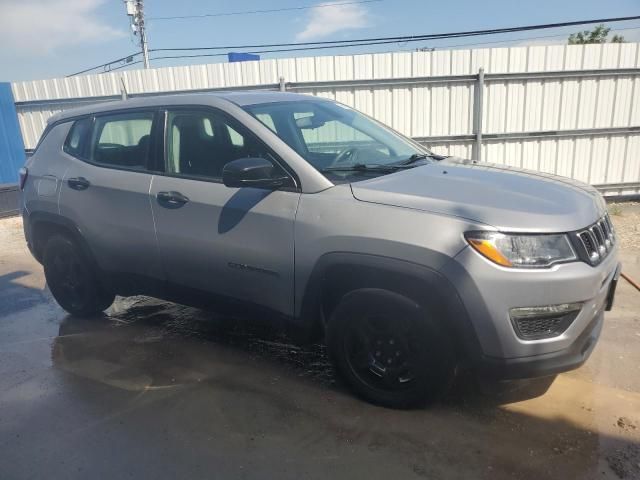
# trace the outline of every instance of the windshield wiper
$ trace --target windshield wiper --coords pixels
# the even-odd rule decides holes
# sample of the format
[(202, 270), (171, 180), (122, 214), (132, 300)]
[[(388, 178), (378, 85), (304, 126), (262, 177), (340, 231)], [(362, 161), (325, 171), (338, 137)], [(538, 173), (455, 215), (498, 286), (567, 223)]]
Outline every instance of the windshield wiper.
[(319, 171), (323, 173), (327, 172), (354, 171), (362, 171), (373, 172), (378, 171), (387, 172), (409, 168), (412, 168), (406, 164), (385, 165), (381, 164), (370, 164), (370, 165), (358, 163), (358, 164), (339, 166), (325, 167)]
[(444, 159), (448, 157), (444, 156), (438, 155), (431, 153), (417, 153), (412, 155), (403, 163), (399, 165), (409, 165), (426, 158), (432, 158), (439, 161)]

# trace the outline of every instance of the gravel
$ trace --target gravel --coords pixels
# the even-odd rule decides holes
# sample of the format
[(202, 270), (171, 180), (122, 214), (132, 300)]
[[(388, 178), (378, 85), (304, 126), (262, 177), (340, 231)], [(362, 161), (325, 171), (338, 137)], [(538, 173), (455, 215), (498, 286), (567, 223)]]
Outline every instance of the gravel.
[(613, 203), (608, 205), (608, 208), (611, 220), (613, 221), (619, 243), (622, 248), (627, 251), (636, 253), (640, 253), (640, 203), (636, 202), (626, 202), (624, 203)]
[(0, 242), (3, 252), (9, 252), (18, 247), (23, 246), (26, 248), (22, 226), (22, 217), (10, 217), (0, 219)]

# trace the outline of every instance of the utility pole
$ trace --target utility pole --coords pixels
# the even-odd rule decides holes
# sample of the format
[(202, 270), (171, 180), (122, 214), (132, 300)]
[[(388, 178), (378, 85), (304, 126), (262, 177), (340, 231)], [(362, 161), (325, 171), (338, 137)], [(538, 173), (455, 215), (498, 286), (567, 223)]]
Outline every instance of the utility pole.
[(124, 0), (126, 8), (127, 14), (130, 18), (131, 22), (131, 27), (133, 31), (134, 35), (138, 35), (143, 58), (144, 68), (149, 69), (149, 57), (145, 26), (143, 0)]

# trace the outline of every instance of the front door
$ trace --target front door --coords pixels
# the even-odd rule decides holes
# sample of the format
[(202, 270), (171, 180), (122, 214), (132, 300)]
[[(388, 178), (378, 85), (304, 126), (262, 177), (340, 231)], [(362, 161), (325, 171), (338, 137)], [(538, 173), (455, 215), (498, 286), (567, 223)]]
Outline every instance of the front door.
[(294, 221), (300, 193), (294, 189), (272, 191), (254, 188), (228, 188), (220, 181), (225, 163), (244, 157), (264, 157), (278, 164), (270, 150), (235, 120), (216, 110), (176, 110), (167, 112), (166, 131), (165, 174), (154, 176), (150, 192), (160, 251), (166, 277), (169, 283), (248, 302), (285, 314), (291, 314), (293, 310), (294, 236)]

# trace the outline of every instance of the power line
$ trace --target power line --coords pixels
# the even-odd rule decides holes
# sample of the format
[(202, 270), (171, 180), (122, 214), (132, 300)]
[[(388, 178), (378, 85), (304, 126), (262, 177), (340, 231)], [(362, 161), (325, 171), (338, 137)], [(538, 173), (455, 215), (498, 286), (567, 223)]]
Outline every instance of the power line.
[[(327, 45), (319, 46), (298, 48), (282, 49), (259, 50), (248, 52), (253, 54), (274, 53), (297, 51), (318, 50), (323, 49), (352, 47), (378, 45), (394, 43), (400, 43), (396, 41), (386, 41), (382, 42), (367, 42), (347, 45), (325, 46)], [(472, 43), (453, 45), (446, 45), (435, 47), (440, 49), (447, 48), (453, 48), (468, 45), (478, 45), (519, 41), (534, 39), (554, 38), (562, 36), (564, 34), (556, 35), (532, 37), (498, 41), (492, 42)], [(213, 53), (209, 54), (177, 55), (158, 56), (154, 56), (152, 60), (180, 59), (187, 58), (197, 58), (226, 57), (227, 53)], [(640, 27), (632, 27), (634, 28), (619, 29), (616, 31), (633, 30), (638, 30)]]
[[(462, 47), (467, 46), (477, 46), (495, 44), (515, 42), (531, 40), (545, 39), (554, 38), (566, 37), (566, 34), (556, 34), (558, 35), (553, 35), (530, 37), (522, 37), (518, 38), (484, 42), (474, 42), (450, 45), (439, 45), (433, 48), (441, 49), (445, 49)], [(626, 31), (633, 30), (640, 30), (640, 27), (631, 27), (627, 28), (621, 28), (614, 31), (616, 32)]]
[[(405, 43), (413, 41), (422, 41), (420, 40), (409, 40), (405, 41), (389, 40), (390, 41), (366, 42), (349, 44), (329, 45), (323, 45), (294, 48), (289, 48), (257, 50), (253, 50), (246, 52), (253, 54), (276, 53), (303, 51), (310, 51), (328, 49), (347, 48), (363, 46), (369, 46), (391, 44)], [(154, 60), (169, 59), (192, 58), (215, 57), (226, 57), (227, 53), (203, 53), (199, 54), (191, 54), (171, 55), (154, 57)], [(152, 52), (166, 51), (162, 49), (155, 49)]]
[[(275, 53), (352, 47), (399, 43), (406, 43), (430, 40), (490, 35), (523, 31), (538, 30), (580, 25), (621, 22), (640, 19), (640, 16), (631, 16), (577, 21), (504, 28), (446, 33), (372, 38), (364, 39), (290, 43), (201, 47), (150, 49), (149, 52), (179, 52), (245, 49), (255, 49), (247, 53)], [(225, 52), (224, 53), (186, 55), (185, 54), (154, 57), (153, 60), (205, 57), (217, 57), (226, 56)], [(122, 62), (123, 58), (87, 69), (69, 76), (71, 76), (102, 68), (106, 69), (111, 65)], [(271, 49), (271, 47), (295, 47), (293, 48), (281, 48)]]
[[(483, 42), (474, 42), (450, 45), (438, 45), (433, 49), (444, 49), (468, 46), (488, 45), (492, 44), (516, 42), (521, 41), (543, 39), (563, 37), (565, 34), (553, 35), (530, 37), (522, 37), (514, 39)], [(160, 56), (155, 56), (150, 59), (155, 61), (173, 59), (198, 58), (226, 57), (227, 53), (215, 53), (211, 54), (178, 55)], [(107, 71), (114, 71), (134, 65), (142, 63), (142, 60), (128, 63), (111, 68)], [(292, 49), (282, 49), (278, 50), (271, 50), (251, 53), (271, 53), (294, 50)], [(627, 28), (617, 29), (616, 31), (640, 30), (640, 26)], [(347, 46), (373, 45), (369, 43), (364, 44), (346, 45)], [(317, 49), (334, 48), (330, 46), (322, 46)], [(302, 50), (309, 50), (308, 47)], [(140, 55), (138, 53), (133, 55)], [(123, 59), (128, 57), (123, 57)]]
[(264, 48), (279, 47), (292, 47), (314, 45), (322, 45), (335, 44), (333, 45), (360, 43), (365, 42), (382, 42), (386, 41), (395, 42), (407, 42), (448, 38), (454, 38), (472, 36), (487, 35), (554, 28), (601, 23), (611, 23), (634, 20), (640, 19), (640, 16), (631, 16), (629, 17), (619, 17), (544, 24), (481, 30), (476, 30), (446, 33), (409, 35), (390, 37), (379, 37), (348, 40), (342, 40), (269, 44), (236, 45), (201, 47), (165, 48), (151, 50), (156, 52), (165, 51), (225, 50), (232, 49)]
[(346, 5), (373, 3), (384, 1), (385, 0), (360, 0), (356, 1), (350, 1), (333, 3), (327, 4), (311, 5), (273, 9), (254, 10), (246, 11), (228, 12), (188, 15), (171, 16), (157, 17), (149, 17), (149, 20), (176, 20), (202, 18), (233, 16), (268, 13), (312, 9), (316, 9)]
[[(141, 54), (141, 52), (137, 52), (130, 55), (108, 62), (89, 68), (67, 75), (69, 77), (80, 75), (101, 68), (105, 68), (104, 73), (113, 70), (125, 67), (129, 65), (140, 63), (141, 62), (132, 62), (134, 57)], [(125, 63), (122, 65), (114, 68), (110, 68), (110, 66), (119, 63)]]
[[(570, 26), (579, 22), (566, 22), (566, 25), (556, 24), (550, 24), (539, 26), (514, 27), (506, 29), (499, 29), (479, 31), (459, 32), (448, 34), (439, 34), (397, 37), (382, 37), (375, 39), (368, 39), (325, 42), (307, 42), (284, 44), (276, 44), (237, 46), (213, 47), (196, 47), (180, 49), (175, 48), (165, 49), (152, 49), (152, 52), (166, 52), (229, 49), (243, 49), (255, 47), (284, 47), (301, 45), (301, 48), (289, 48), (258, 50), (252, 50), (248, 52), (253, 54), (276, 53), (341, 48), (399, 43), (405, 43), (429, 40), (436, 40), (448, 38), (457, 38), (469, 36), (487, 35), (510, 32), (523, 31), (546, 28), (557, 28), (561, 26)], [(223, 53), (216, 54), (174, 55), (155, 57), (155, 59), (172, 59), (185, 58), (216, 57), (227, 56)], [(620, 19), (613, 19), (593, 20), (580, 22), (582, 24), (621, 21), (640, 19), (639, 16)]]
[[(143, 60), (139, 60), (135, 61), (111, 68), (108, 72), (113, 71), (128, 67), (134, 65), (138, 64), (143, 63)], [(156, 60), (154, 57), (152, 60)]]

